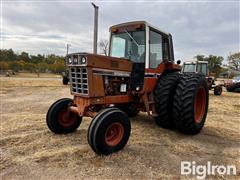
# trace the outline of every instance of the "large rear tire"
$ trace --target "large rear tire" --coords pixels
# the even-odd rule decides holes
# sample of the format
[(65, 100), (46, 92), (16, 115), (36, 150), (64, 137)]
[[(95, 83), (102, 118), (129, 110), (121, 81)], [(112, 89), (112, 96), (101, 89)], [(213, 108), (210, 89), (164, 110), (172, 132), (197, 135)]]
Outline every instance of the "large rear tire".
[(199, 74), (193, 74), (191, 75), (183, 76), (180, 81), (177, 87), (176, 92), (174, 96), (173, 111), (174, 123), (178, 130), (186, 134), (196, 134), (200, 132), (204, 125), (207, 114), (208, 108), (209, 94), (207, 81), (206, 81), (205, 77)]
[(93, 150), (96, 153), (100, 155), (108, 155), (119, 151), (124, 148), (129, 138), (131, 130), (131, 126), (130, 121), (126, 114), (119, 109), (115, 108), (107, 108), (100, 112), (99, 113), (99, 114), (95, 116), (90, 125), (88, 131), (88, 142), (90, 146)]
[(75, 113), (69, 111), (68, 109), (69, 105), (72, 101), (73, 100), (68, 98), (65, 98), (61, 99), (52, 104), (49, 109), (46, 116), (46, 120), (48, 128), (53, 132), (57, 134), (64, 134), (73, 132), (80, 126), (82, 119), (81, 117), (80, 117)]
[(161, 127), (169, 129), (173, 129), (174, 127), (173, 119), (172, 115), (173, 101), (173, 97), (175, 93), (177, 85), (178, 85), (181, 74), (177, 73), (169, 73), (161, 76), (158, 81), (156, 87), (154, 91), (154, 98), (156, 110), (156, 114), (157, 112), (158, 116), (154, 117), (156, 124), (157, 124)]

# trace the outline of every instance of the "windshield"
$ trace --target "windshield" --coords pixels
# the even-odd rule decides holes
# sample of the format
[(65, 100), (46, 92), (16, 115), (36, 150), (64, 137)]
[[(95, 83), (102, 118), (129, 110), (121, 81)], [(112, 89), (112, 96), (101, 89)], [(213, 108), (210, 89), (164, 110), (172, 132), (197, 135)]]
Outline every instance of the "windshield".
[(184, 64), (184, 67), (183, 72), (191, 72), (191, 73), (196, 71), (195, 68), (196, 65), (194, 64)]
[(112, 34), (110, 50), (110, 56), (115, 57), (121, 58), (125, 58), (130, 60), (134, 62), (144, 62), (145, 60), (145, 31), (136, 31), (128, 32), (126, 31), (122, 33)]

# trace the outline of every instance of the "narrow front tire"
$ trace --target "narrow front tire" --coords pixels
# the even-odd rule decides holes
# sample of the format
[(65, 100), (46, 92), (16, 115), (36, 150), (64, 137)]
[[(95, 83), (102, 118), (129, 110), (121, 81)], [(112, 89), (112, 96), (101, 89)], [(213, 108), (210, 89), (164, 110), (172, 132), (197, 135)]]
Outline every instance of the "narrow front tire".
[(92, 121), (90, 126), (88, 130), (88, 140), (89, 144), (95, 153), (96, 153), (100, 155), (108, 155), (119, 151), (123, 149), (127, 143), (128, 140), (130, 135), (131, 130), (131, 126), (130, 121), (126, 114), (119, 109), (115, 108), (107, 108), (99, 113)]
[(72, 99), (67, 98), (63, 98), (53, 103), (50, 107), (47, 113), (46, 120), (48, 128), (54, 133), (59, 134), (64, 134), (73, 132), (80, 126), (82, 119), (82, 118), (78, 116), (78, 114), (71, 112), (68, 109), (70, 103), (72, 103)]

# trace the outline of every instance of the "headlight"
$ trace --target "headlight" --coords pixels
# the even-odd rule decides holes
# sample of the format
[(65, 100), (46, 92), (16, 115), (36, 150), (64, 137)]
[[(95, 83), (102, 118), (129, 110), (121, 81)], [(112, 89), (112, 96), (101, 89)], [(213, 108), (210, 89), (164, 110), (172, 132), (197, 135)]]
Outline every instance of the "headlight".
[(82, 57), (81, 59), (81, 63), (84, 64), (86, 63), (86, 57)]
[(72, 64), (72, 58), (70, 56), (68, 59), (68, 64)]

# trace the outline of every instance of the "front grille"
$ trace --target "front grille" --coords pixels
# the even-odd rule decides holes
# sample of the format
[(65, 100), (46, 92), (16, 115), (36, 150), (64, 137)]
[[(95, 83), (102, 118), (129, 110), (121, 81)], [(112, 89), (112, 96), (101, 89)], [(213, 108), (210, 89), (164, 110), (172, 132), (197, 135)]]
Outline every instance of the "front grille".
[(70, 74), (71, 89), (72, 93), (76, 93), (81, 94), (88, 95), (88, 86), (87, 69), (84, 67), (71, 67), (69, 68)]

